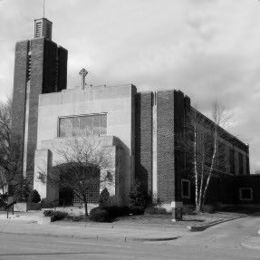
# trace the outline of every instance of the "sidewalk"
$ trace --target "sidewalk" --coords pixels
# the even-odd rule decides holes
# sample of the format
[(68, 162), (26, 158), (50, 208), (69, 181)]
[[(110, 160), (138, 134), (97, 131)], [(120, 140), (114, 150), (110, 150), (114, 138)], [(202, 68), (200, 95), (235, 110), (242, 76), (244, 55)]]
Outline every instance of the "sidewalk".
[(247, 239), (248, 240), (242, 242), (241, 245), (247, 248), (252, 249), (256, 249), (260, 250), (260, 228), (257, 233), (259, 234), (256, 236), (251, 237)]
[(182, 229), (156, 226), (152, 225), (115, 225), (112, 223), (85, 223), (87, 224), (79, 223), (74, 223), (60, 222), (48, 224), (38, 224), (28, 220), (12, 221), (11, 219), (7, 220), (0, 219), (0, 234), (34, 235), (39, 236), (69, 237), (80, 238), (80, 239), (109, 240), (125, 241), (129, 240), (142, 241), (153, 241), (174, 240), (188, 232), (186, 229)]
[(174, 240), (190, 232), (187, 228), (187, 224), (196, 227), (204, 227), (215, 222), (215, 217), (221, 223), (225, 221), (225, 214), (220, 213), (210, 218), (211, 222), (205, 224), (193, 216), (185, 216), (186, 221), (176, 222), (173, 224), (169, 215), (163, 215), (159, 217), (155, 216), (134, 216), (121, 219), (112, 223), (81, 222), (59, 221), (50, 223), (50, 218), (44, 217), (41, 211), (32, 211), (25, 213), (15, 213), (14, 215), (10, 214), (8, 219), (6, 218), (6, 214), (0, 214), (0, 233), (6, 233), (28, 235), (30, 235), (64, 237), (72, 237), (84, 239), (91, 239), (116, 240), (125, 241), (129, 240), (150, 241)]

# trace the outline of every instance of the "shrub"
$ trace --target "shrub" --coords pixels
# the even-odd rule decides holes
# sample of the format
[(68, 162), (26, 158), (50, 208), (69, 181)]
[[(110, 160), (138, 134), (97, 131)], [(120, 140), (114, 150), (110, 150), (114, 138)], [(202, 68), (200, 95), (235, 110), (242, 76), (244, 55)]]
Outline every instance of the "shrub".
[(46, 210), (43, 212), (44, 216), (49, 217), (51, 217), (51, 222), (58, 221), (56, 220), (61, 220), (67, 217), (68, 215), (68, 213), (66, 212), (58, 211), (50, 210)]
[(27, 202), (28, 200), (29, 195), (31, 191), (29, 185), (26, 183), (22, 183), (18, 185), (15, 188), (14, 193), (14, 197), (15, 201), (22, 202)]
[(68, 215), (68, 213), (66, 212), (58, 211), (54, 211), (53, 217), (52, 215), (51, 218), (51, 222), (58, 221), (56, 220), (61, 220), (67, 217)]
[(99, 207), (106, 207), (108, 204), (110, 195), (107, 189), (108, 188), (104, 188), (100, 194), (99, 199)]
[(165, 208), (163, 208), (151, 206), (151, 207), (146, 208), (145, 211), (146, 214), (168, 214)]
[(82, 217), (80, 216), (72, 216), (72, 221), (78, 222), (82, 220)]
[(132, 213), (134, 215), (140, 215), (144, 214), (145, 208), (141, 206), (131, 206), (130, 209), (130, 213)]
[(44, 208), (54, 208), (55, 206), (56, 205), (52, 202), (47, 202), (47, 201), (45, 198), (41, 200), (41, 207)]
[(129, 207), (125, 206), (110, 206), (108, 207), (104, 207), (105, 210), (107, 210), (112, 220), (113, 219), (121, 216), (125, 216), (129, 215), (130, 211)]
[(44, 210), (43, 215), (44, 213), (44, 216), (48, 217), (52, 216), (54, 211), (52, 210)]
[(135, 215), (143, 214), (145, 208), (148, 203), (148, 196), (144, 187), (140, 182), (137, 182), (132, 188), (129, 194), (129, 201), (130, 199), (129, 205), (131, 213)]
[(31, 191), (28, 198), (28, 202), (37, 203), (41, 201), (41, 198), (37, 190), (35, 190), (35, 189)]
[(106, 209), (98, 207), (94, 208), (90, 211), (90, 214), (89, 219), (96, 222), (111, 222), (112, 220), (112, 219), (109, 213)]

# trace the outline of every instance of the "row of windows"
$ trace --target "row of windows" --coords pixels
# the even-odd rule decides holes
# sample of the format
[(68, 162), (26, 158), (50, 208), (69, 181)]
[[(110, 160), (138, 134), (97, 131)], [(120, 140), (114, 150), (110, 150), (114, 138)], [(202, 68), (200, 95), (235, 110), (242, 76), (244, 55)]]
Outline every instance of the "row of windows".
[[(229, 148), (229, 150), (227, 150), (227, 146), (222, 142), (218, 142), (217, 147), (217, 153), (216, 158), (215, 169), (216, 169), (221, 172), (227, 172), (229, 169), (229, 172), (234, 174), (235, 172), (235, 151), (233, 148)], [(214, 144), (214, 140), (212, 136), (212, 135), (202, 133), (198, 133), (197, 138), (197, 154), (198, 158), (202, 157), (202, 153), (206, 154), (205, 155), (205, 164), (210, 167), (213, 152)], [(244, 168), (246, 168), (246, 173), (249, 173), (249, 161), (247, 157), (246, 159), (246, 165), (243, 164), (245, 164), (244, 160), (244, 156), (242, 153), (238, 152), (238, 174), (243, 176), (244, 172)], [(227, 151), (229, 151), (228, 153), (227, 155)], [(227, 162), (227, 158), (229, 158), (228, 160)]]
[[(190, 180), (184, 179), (182, 179), (181, 182), (181, 195), (183, 199), (190, 199), (191, 197), (191, 187)], [(239, 189), (239, 200), (242, 201), (252, 201), (253, 199), (253, 189), (249, 187), (244, 187)]]

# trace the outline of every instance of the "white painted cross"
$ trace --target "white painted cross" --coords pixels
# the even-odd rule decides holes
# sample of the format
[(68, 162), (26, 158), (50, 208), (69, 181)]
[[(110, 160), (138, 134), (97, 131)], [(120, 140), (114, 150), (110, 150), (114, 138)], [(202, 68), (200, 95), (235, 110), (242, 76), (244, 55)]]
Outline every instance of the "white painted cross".
[(81, 85), (82, 89), (85, 89), (86, 83), (85, 84), (85, 79), (88, 73), (88, 71), (84, 68), (82, 68), (79, 73), (79, 74), (81, 77)]

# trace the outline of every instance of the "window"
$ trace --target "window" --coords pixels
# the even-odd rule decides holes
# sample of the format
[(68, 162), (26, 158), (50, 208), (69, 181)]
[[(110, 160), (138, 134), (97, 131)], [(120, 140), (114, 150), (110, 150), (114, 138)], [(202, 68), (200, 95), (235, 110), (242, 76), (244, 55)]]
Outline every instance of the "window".
[(37, 38), (43, 36), (41, 35), (42, 27), (42, 22), (40, 21), (38, 22), (36, 22), (36, 28), (35, 37)]
[(226, 159), (225, 161), (226, 155), (226, 148), (224, 143), (222, 142), (218, 142), (218, 148), (217, 152), (218, 150), (217, 157), (217, 166), (218, 170), (222, 172), (226, 172)]
[(241, 153), (239, 153), (239, 174), (242, 175), (243, 175), (244, 171), (243, 155), (242, 153)]
[(235, 152), (233, 148), (230, 148), (229, 159), (230, 169), (230, 173), (235, 173)]
[(248, 154), (246, 157), (246, 173), (249, 174), (250, 174), (249, 160)]
[(93, 115), (89, 115), (75, 116), (69, 117), (59, 118), (59, 122), (58, 135), (60, 137), (81, 136), (92, 135), (105, 135), (107, 130), (107, 114), (91, 114)]
[(185, 198), (190, 199), (190, 181), (186, 179), (182, 179), (181, 181), (182, 193), (182, 198)]
[(242, 201), (249, 201), (253, 200), (253, 189), (251, 188), (240, 188), (239, 191), (239, 199)]

